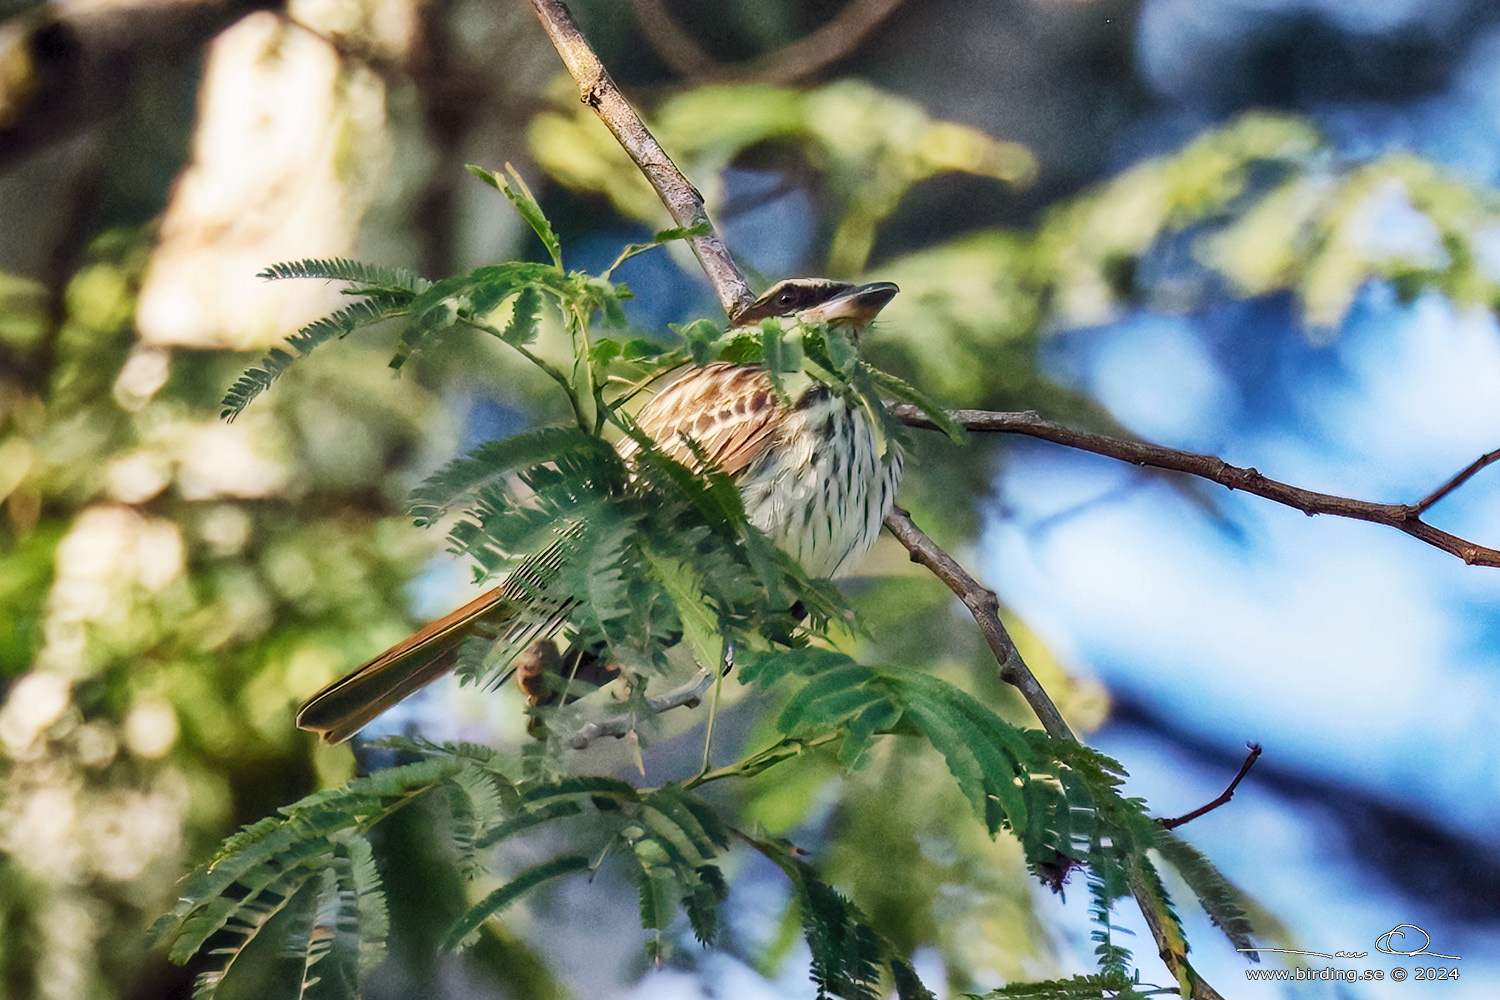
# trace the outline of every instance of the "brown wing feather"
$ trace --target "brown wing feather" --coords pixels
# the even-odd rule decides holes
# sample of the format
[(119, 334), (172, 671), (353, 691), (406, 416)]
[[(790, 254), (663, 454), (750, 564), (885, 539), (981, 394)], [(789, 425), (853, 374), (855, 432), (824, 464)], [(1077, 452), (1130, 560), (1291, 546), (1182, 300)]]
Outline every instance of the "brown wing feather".
[[(695, 459), (682, 437), (691, 437), (718, 469), (733, 477), (745, 469), (774, 441), (783, 405), (778, 399), (764, 370), (719, 363), (686, 370), (643, 407), (637, 418), (640, 428), (670, 456), (691, 466)], [(627, 456), (633, 448), (621, 448)]]
[[(731, 476), (744, 471), (775, 439), (783, 407), (764, 371), (721, 363), (684, 371), (643, 407), (637, 419), (641, 429), (672, 457), (691, 466), (697, 462), (682, 436), (690, 437), (714, 465)], [(319, 733), (327, 743), (343, 742), (391, 705), (453, 668), (460, 644), (482, 624), (492, 628), (527, 604), (525, 587), (512, 591), (510, 580), (422, 630), (311, 697), (298, 712), (297, 725)], [(556, 608), (548, 618), (539, 621), (529, 634), (544, 634), (561, 620)], [(634, 441), (626, 439), (619, 449), (627, 458), (634, 449)]]
[(413, 635), (315, 694), (299, 708), (295, 723), (301, 728), (319, 733), (325, 742), (332, 744), (343, 742), (388, 708), (453, 668), (459, 646), (482, 620), (493, 624), (493, 619), (515, 605), (503, 586), (497, 587), (446, 616), (427, 625)]

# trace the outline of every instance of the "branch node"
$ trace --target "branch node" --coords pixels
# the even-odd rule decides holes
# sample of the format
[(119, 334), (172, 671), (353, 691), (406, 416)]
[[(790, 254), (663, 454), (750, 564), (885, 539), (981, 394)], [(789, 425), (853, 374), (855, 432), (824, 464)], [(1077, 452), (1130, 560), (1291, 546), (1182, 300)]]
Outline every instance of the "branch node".
[(973, 591), (965, 600), (972, 611), (979, 614), (992, 615), (998, 614), (1000, 604), (996, 592), (988, 588), (981, 587)]

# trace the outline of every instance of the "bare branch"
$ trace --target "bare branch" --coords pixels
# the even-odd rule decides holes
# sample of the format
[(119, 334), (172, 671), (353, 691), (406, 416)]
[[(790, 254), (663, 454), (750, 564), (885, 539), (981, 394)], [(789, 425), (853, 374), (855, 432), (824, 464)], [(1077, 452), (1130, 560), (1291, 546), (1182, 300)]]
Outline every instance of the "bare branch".
[(1500, 448), (1481, 456), (1464, 469), (1413, 506), (1413, 510), (1418, 514), (1422, 513), (1462, 485), (1471, 477), (1489, 465), (1500, 459)]
[(1222, 793), (1210, 802), (1182, 816), (1172, 819), (1163, 819), (1159, 821), (1164, 828), (1170, 830), (1183, 825), (1229, 802), (1237, 787), (1246, 776), (1262, 752), (1261, 745), (1251, 742), (1248, 746), (1250, 751), (1237, 774)]
[(595, 111), (661, 198), (678, 227), (702, 230), (702, 234), (688, 240), (727, 314), (732, 318), (755, 298), (706, 214), (703, 198), (662, 149), (606, 71), (565, 4), (559, 0), (532, 0), (532, 4), (579, 89), (582, 101)]
[(894, 506), (884, 524), (910, 553), (912, 560), (926, 567), (957, 595), (969, 610), (999, 664), (1001, 678), (1020, 692), (1049, 734), (1058, 739), (1077, 740), (1045, 690), (1025, 663), (999, 616), (999, 602), (994, 592), (984, 587), (915, 524), (906, 510)]
[(774, 83), (785, 83), (800, 79), (847, 56), (883, 21), (902, 5), (905, 0), (852, 0), (832, 19), (811, 33), (778, 49), (747, 61), (727, 65), (718, 63), (672, 19), (663, 0), (634, 0), (637, 19), (656, 52), (675, 72), (700, 81), (747, 80)]
[[(715, 676), (709, 671), (700, 669), (691, 681), (657, 698), (647, 700), (647, 704), (653, 712), (660, 713), (683, 706), (692, 706), (698, 704)], [(578, 750), (584, 749), (594, 740), (604, 737), (621, 738), (635, 729), (637, 720), (628, 714), (614, 718), (586, 724), (567, 740), (568, 747)]]
[[(1255, 469), (1232, 466), (1221, 458), (1075, 429), (1046, 419), (1032, 411), (992, 411), (963, 409), (948, 412), (953, 419), (972, 431), (1020, 434), (1140, 466), (1185, 473), (1276, 502), (1310, 515), (1325, 514), (1393, 527), (1425, 543), (1457, 557), (1470, 565), (1500, 566), (1500, 549), (1485, 547), (1438, 528), (1419, 519), (1422, 512), (1488, 464), (1500, 458), (1500, 450), (1484, 456), (1417, 505), (1383, 504), (1310, 491), (1265, 477)], [(936, 428), (931, 419), (916, 406), (901, 404), (890, 408), (896, 417), (912, 427)]]

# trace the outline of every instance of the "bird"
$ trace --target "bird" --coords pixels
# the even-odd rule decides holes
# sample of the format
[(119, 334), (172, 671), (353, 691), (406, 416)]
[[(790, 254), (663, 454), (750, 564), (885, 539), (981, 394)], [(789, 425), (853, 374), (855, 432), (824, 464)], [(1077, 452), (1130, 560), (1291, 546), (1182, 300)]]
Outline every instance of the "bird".
[[(893, 503), (905, 462), (894, 441), (887, 448), (870, 412), (857, 401), (809, 377), (776, 381), (765, 365), (721, 361), (684, 367), (640, 409), (635, 419), (639, 430), (667, 455), (692, 467), (705, 459), (736, 483), (749, 521), (813, 577), (831, 577), (855, 565), (872, 546)], [(506, 581), (407, 638), (311, 696), (297, 711), (296, 724), (330, 744), (341, 744), (390, 707), (454, 668), (461, 643), (472, 635), (502, 633), (525, 616), (526, 582), (515, 577), (527, 569), (524, 563)], [(844, 328), (853, 343), (899, 289), (893, 282), (855, 284), (822, 278), (791, 278), (778, 283), (732, 317), (731, 329), (751, 330), (769, 318)], [(627, 463), (640, 448), (635, 439), (627, 437), (616, 448)]]

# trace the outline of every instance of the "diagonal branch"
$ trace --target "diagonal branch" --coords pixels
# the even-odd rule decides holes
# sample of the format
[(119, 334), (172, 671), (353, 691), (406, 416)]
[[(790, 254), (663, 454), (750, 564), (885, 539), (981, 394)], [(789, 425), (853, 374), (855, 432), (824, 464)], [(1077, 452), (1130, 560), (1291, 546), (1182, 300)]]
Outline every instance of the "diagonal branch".
[(1200, 977), (1186, 957), (1186, 945), (1174, 929), (1175, 921), (1167, 911), (1161, 900), (1137, 865), (1129, 876), (1128, 882), (1132, 894), (1137, 901), (1158, 949), (1159, 956), (1193, 1000), (1224, 1000), (1223, 996), (1209, 983)]
[(732, 318), (755, 299), (707, 215), (702, 196), (682, 173), (651, 134), (605, 69), (562, 0), (530, 0), (547, 33), (579, 87), (581, 101), (592, 108), (659, 195), (677, 226), (701, 231), (688, 241), (710, 280), (726, 313)]
[(885, 525), (909, 552), (912, 560), (926, 567), (958, 597), (969, 610), (999, 664), (1001, 678), (1020, 692), (1050, 736), (1060, 739), (1077, 740), (1047, 693), (1026, 664), (999, 616), (999, 602), (994, 592), (984, 587), (915, 524), (906, 510), (895, 506), (885, 520)]
[[(1255, 469), (1233, 466), (1220, 458), (1076, 429), (1046, 419), (1032, 411), (991, 411), (964, 409), (949, 411), (950, 417), (972, 431), (1020, 434), (1136, 465), (1185, 473), (1279, 503), (1310, 515), (1324, 514), (1366, 521), (1394, 528), (1473, 565), (1500, 567), (1500, 549), (1485, 547), (1422, 521), (1421, 514), (1488, 464), (1500, 459), (1500, 450), (1485, 455), (1417, 504), (1384, 504), (1316, 492), (1267, 478)], [(890, 408), (894, 415), (908, 425), (936, 429), (936, 424), (918, 407), (903, 403)]]
[(1487, 466), (1500, 459), (1500, 449), (1496, 449), (1481, 456), (1412, 507), (1417, 514), (1423, 513), (1442, 499), (1463, 485), (1467, 480)]
[[(1027, 666), (1000, 619), (996, 594), (985, 588), (915, 525), (907, 511), (897, 507), (885, 518), (885, 525), (910, 552), (912, 560), (926, 566), (959, 597), (970, 611), (996, 657), (1002, 678), (1018, 689), (1051, 736), (1076, 742), (1076, 738), (1050, 698)], [(1193, 1000), (1222, 1000), (1222, 996), (1191, 967), (1163, 900), (1137, 872), (1130, 878), (1130, 887), (1157, 946), (1159, 956), (1180, 982), (1185, 983)]]

